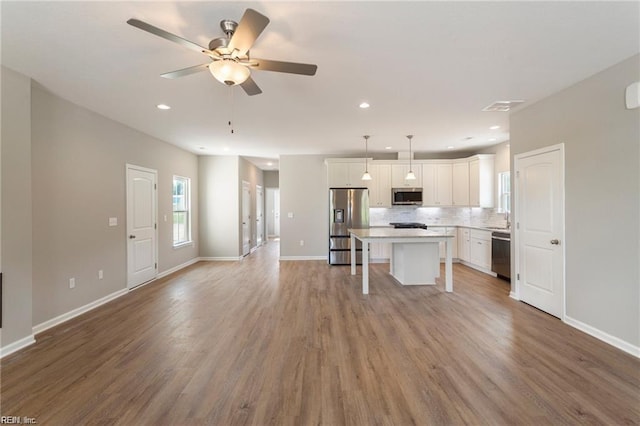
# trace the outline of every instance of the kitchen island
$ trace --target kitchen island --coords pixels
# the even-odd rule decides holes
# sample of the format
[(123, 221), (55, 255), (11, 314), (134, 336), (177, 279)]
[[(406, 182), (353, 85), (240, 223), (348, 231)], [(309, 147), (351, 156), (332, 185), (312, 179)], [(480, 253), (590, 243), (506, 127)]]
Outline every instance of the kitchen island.
[(368, 294), (369, 286), (369, 243), (374, 242), (392, 243), (392, 254), (390, 262), (390, 274), (403, 285), (427, 284), (435, 285), (435, 279), (439, 274), (439, 265), (438, 242), (445, 242), (446, 251), (445, 264), (445, 291), (453, 292), (452, 275), (452, 244), (453, 236), (441, 232), (422, 229), (398, 229), (384, 228), (349, 229), (351, 241), (351, 275), (356, 275), (356, 258), (355, 253), (356, 239), (362, 241), (362, 294)]

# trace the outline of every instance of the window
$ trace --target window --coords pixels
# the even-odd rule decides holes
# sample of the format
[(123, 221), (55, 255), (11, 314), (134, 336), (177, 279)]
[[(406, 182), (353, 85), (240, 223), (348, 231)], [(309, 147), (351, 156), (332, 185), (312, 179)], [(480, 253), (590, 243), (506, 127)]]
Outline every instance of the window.
[(190, 214), (190, 178), (175, 176), (173, 178), (173, 247), (191, 243)]
[(510, 176), (510, 172), (502, 172), (498, 174), (499, 194), (499, 211), (509, 213), (510, 211), (510, 198), (511, 192), (510, 188), (511, 184)]

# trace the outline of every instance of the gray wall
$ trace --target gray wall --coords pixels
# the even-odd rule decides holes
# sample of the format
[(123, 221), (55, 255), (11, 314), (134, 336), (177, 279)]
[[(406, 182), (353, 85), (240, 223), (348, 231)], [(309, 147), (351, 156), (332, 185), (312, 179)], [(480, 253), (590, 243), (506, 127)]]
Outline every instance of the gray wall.
[(3, 274), (2, 323), (1, 347), (32, 335), (32, 218), (31, 139), (31, 80), (26, 77), (3, 67), (1, 71), (2, 94), (1, 111), (2, 122), (1, 131), (1, 187), (2, 209), (1, 270)]
[[(126, 288), (127, 273), (126, 240), (126, 196), (125, 164), (129, 163), (158, 170), (158, 267), (160, 273), (190, 261), (198, 256), (198, 197), (197, 156), (139, 132), (60, 98), (35, 85), (32, 90), (33, 232), (33, 323), (36, 325), (122, 289)], [(194, 245), (174, 249), (172, 243), (172, 179), (174, 174), (191, 178)], [(108, 227), (108, 217), (118, 217), (118, 227)], [(73, 276), (76, 280), (76, 287), (69, 290), (68, 281)], [(104, 280), (98, 280), (98, 269), (104, 270)]]
[(625, 88), (640, 77), (640, 56), (637, 55), (573, 86), (513, 114), (510, 119), (511, 149), (512, 155), (563, 142), (565, 146), (566, 315), (636, 346), (640, 345), (640, 275), (638, 266), (640, 233), (640, 160), (640, 109), (626, 110), (624, 100)]
[[(280, 157), (280, 256), (285, 257), (289, 256), (302, 257), (322, 257), (326, 258), (328, 249), (328, 207), (327, 170), (324, 161), (326, 156), (304, 155), (296, 156), (286, 155)], [(287, 216), (289, 212), (294, 214), (293, 219)], [(299, 241), (304, 239), (304, 246), (300, 246)]]
[(200, 256), (211, 258), (238, 258), (241, 253), (239, 249), (241, 242), (241, 226), (238, 220), (241, 192), (238, 182), (239, 170), (239, 156), (199, 156), (199, 164), (200, 204)]
[(279, 171), (265, 171), (263, 172), (264, 180), (264, 185), (265, 187), (274, 188), (278, 188), (279, 186)]

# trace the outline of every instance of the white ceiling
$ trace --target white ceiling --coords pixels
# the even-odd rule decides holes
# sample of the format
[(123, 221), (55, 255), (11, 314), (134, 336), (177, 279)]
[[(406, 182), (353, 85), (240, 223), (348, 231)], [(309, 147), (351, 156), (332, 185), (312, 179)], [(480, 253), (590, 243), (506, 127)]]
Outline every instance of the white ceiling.
[[(497, 100), (524, 99), (528, 105), (640, 52), (640, 3), (636, 2), (304, 2), (26, 2), (1, 1), (2, 64), (28, 76), (53, 93), (117, 121), (195, 153), (250, 156), (259, 165), (261, 158), (277, 161), (279, 155), (306, 154), (360, 154), (365, 146), (361, 135), (371, 134), (369, 149), (376, 152), (408, 150), (405, 134), (414, 134), (413, 150), (424, 152), (476, 149), (508, 140), (508, 113), (482, 112), (482, 108)], [(206, 72), (172, 80), (161, 78), (159, 74), (207, 62), (209, 58), (126, 24), (127, 19), (134, 17), (207, 47), (209, 40), (222, 35), (218, 22), (223, 19), (239, 20), (248, 6), (272, 19), (252, 50), (253, 57), (318, 64), (317, 76), (312, 77), (256, 71), (251, 74), (264, 93), (249, 98), (240, 87), (226, 88)], [(161, 102), (172, 106), (170, 111), (159, 111), (155, 106)], [(233, 117), (235, 133), (231, 135), (227, 122)], [(372, 106), (365, 111), (357, 107), (365, 100)]]

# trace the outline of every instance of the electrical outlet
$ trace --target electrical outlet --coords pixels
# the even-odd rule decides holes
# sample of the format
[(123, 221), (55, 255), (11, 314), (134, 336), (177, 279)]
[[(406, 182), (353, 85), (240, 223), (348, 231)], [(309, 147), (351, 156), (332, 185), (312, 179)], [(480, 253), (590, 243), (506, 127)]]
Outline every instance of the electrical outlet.
[(103, 279), (103, 270), (99, 270), (98, 273), (98, 279), (101, 280)]
[(304, 240), (300, 240), (299, 242), (300, 246), (304, 246)]
[(69, 281), (69, 288), (71, 289), (75, 288), (75, 278), (70, 278)]

